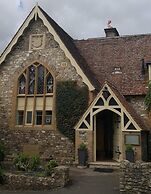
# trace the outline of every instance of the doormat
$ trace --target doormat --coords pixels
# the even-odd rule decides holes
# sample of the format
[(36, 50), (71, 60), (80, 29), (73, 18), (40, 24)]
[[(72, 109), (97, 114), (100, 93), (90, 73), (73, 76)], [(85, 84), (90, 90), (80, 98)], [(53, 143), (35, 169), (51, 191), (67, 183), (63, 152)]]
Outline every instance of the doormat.
[(111, 168), (102, 168), (96, 167), (98, 168), (94, 168), (94, 171), (98, 172), (107, 173), (112, 173), (113, 171), (113, 169)]

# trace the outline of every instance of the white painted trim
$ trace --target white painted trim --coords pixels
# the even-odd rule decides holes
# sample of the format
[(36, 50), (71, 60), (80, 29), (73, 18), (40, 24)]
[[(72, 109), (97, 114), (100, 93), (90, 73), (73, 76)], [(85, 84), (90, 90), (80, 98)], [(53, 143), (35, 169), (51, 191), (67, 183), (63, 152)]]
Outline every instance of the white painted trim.
[(94, 158), (94, 162), (96, 162), (96, 114), (94, 117), (94, 141), (93, 139), (94, 143), (94, 152), (93, 156)]
[[(135, 121), (126, 109), (122, 104), (120, 101), (109, 86), (107, 85), (109, 84), (105, 84), (104, 86), (97, 96), (91, 104), (80, 120), (75, 127), (75, 129), (76, 131), (90, 112), (90, 118), (92, 122), (92, 120), (91, 116), (92, 117), (97, 113), (103, 110), (107, 109), (112, 111), (116, 113), (120, 116), (121, 116), (122, 120), (121, 118), (121, 129), (122, 131), (126, 129), (126, 128), (122, 127), (124, 126), (124, 112), (129, 119), (131, 124), (132, 123), (133, 124), (136, 129), (137, 130), (126, 130), (127, 132), (136, 131), (140, 131), (142, 130)], [(118, 105), (116, 106), (109, 106), (109, 101), (105, 101), (104, 106), (95, 106), (96, 102), (98, 101), (100, 97), (103, 99), (105, 98), (102, 96), (102, 92), (105, 86), (106, 88), (107, 86), (109, 93), (110, 91), (111, 96), (115, 99)], [(113, 111), (113, 107), (117, 108), (121, 108), (121, 114), (117, 113), (118, 111), (117, 112)], [(93, 114), (92, 109), (94, 108), (98, 108), (98, 110), (96, 110)], [(110, 97), (109, 97), (110, 99), (112, 98)], [(89, 129), (92, 130), (94, 129)]]
[(148, 69), (149, 77), (149, 81), (151, 81), (151, 66), (150, 64)]
[(4, 61), (6, 57), (10, 52), (12, 48), (17, 42), (19, 38), (23, 33), (23, 32), (27, 26), (28, 26), (30, 21), (35, 17), (35, 21), (37, 18), (37, 13), (42, 20), (44, 24), (48, 29), (50, 33), (54, 36), (55, 41), (58, 42), (58, 43), (60, 47), (64, 52), (67, 57), (71, 62), (71, 63), (75, 68), (77, 72), (81, 77), (83, 81), (88, 87), (90, 91), (96, 90), (95, 89), (95, 88), (91, 83), (80, 67), (79, 65), (74, 58), (70, 52), (66, 47), (54, 29), (50, 24), (39, 8), (40, 7), (36, 6), (35, 7), (23, 24), (14, 37), (6, 49), (2, 54), (0, 58), (0, 64)]
[(6, 57), (10, 52), (12, 48), (17, 42), (19, 38), (23, 33), (23, 32), (27, 27), (29, 24), (29, 23), (33, 18), (35, 14), (35, 7), (34, 9), (30, 14), (26, 20), (16, 34), (6, 48), (6, 50), (4, 50), (4, 51), (0, 57), (0, 64), (4, 61)]
[(93, 116), (100, 112), (104, 110), (110, 110), (120, 116), (121, 116), (121, 113), (116, 110), (115, 110), (111, 107), (107, 106), (109, 107), (103, 107), (99, 109), (92, 113), (92, 117)]

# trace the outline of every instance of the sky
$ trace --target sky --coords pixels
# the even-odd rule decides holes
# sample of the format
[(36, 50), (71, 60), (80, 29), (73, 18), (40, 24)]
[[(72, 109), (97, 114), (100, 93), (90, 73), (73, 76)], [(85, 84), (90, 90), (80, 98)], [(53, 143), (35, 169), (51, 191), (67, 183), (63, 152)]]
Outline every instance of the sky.
[(0, 0), (0, 54), (10, 41), (31, 10), (37, 2), (67, 33), (75, 39), (85, 39), (95, 37), (105, 37), (104, 30), (107, 26), (107, 23), (110, 19), (112, 22), (112, 26), (117, 28), (120, 34), (120, 35), (141, 34), (146, 34), (151, 33), (151, 0)]

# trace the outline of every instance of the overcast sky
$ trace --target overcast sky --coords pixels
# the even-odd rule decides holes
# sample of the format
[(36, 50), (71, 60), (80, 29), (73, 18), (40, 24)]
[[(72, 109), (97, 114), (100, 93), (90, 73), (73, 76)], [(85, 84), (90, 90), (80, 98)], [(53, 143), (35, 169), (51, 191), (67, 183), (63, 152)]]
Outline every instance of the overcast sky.
[(11, 39), (30, 11), (36, 3), (38, 1), (39, 5), (62, 27), (62, 28), (75, 39), (85, 39), (93, 37), (104, 37), (104, 30), (107, 26), (107, 21), (110, 20), (112, 21), (112, 26), (117, 28), (120, 34), (120, 35), (137, 34), (151, 33), (151, 0), (1, 0), (0, 1), (0, 52), (4, 49)]

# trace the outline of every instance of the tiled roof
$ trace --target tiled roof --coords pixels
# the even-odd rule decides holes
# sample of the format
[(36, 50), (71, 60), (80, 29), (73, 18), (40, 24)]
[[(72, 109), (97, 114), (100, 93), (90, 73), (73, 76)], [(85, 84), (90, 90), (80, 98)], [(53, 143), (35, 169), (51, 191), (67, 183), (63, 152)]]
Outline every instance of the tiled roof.
[(138, 115), (132, 106), (128, 103), (124, 97), (120, 92), (120, 91), (117, 90), (111, 83), (107, 82), (107, 83), (110, 87), (114, 93), (118, 98), (121, 103), (129, 113), (134, 120), (139, 126), (141, 129), (145, 131), (150, 129), (150, 128), (149, 124), (147, 120), (144, 121), (144, 117), (143, 119), (139, 116), (141, 115)]
[(74, 41), (71, 36), (70, 36), (53, 20), (40, 6), (39, 8), (44, 15), (46, 17), (50, 24), (54, 29), (56, 31), (60, 38), (63, 42), (80, 67), (85, 74), (97, 90), (97, 87), (98, 89), (100, 85), (97, 79), (96, 79), (94, 74), (90, 69), (88, 65), (86, 60), (85, 59), (80, 53), (76, 46), (75, 45)]
[[(142, 65), (141, 59), (145, 58), (145, 61), (151, 61), (151, 35), (139, 35), (135, 36), (128, 36), (108, 38), (97, 38), (85, 40), (76, 40), (74, 41), (81, 54), (85, 59), (91, 70), (99, 81), (101, 86), (106, 80), (115, 85), (118, 90), (124, 95), (141, 95), (146, 93), (146, 89), (148, 76), (148, 71), (146, 68), (146, 74), (142, 75)], [(121, 72), (114, 72), (114, 68), (120, 68)]]

